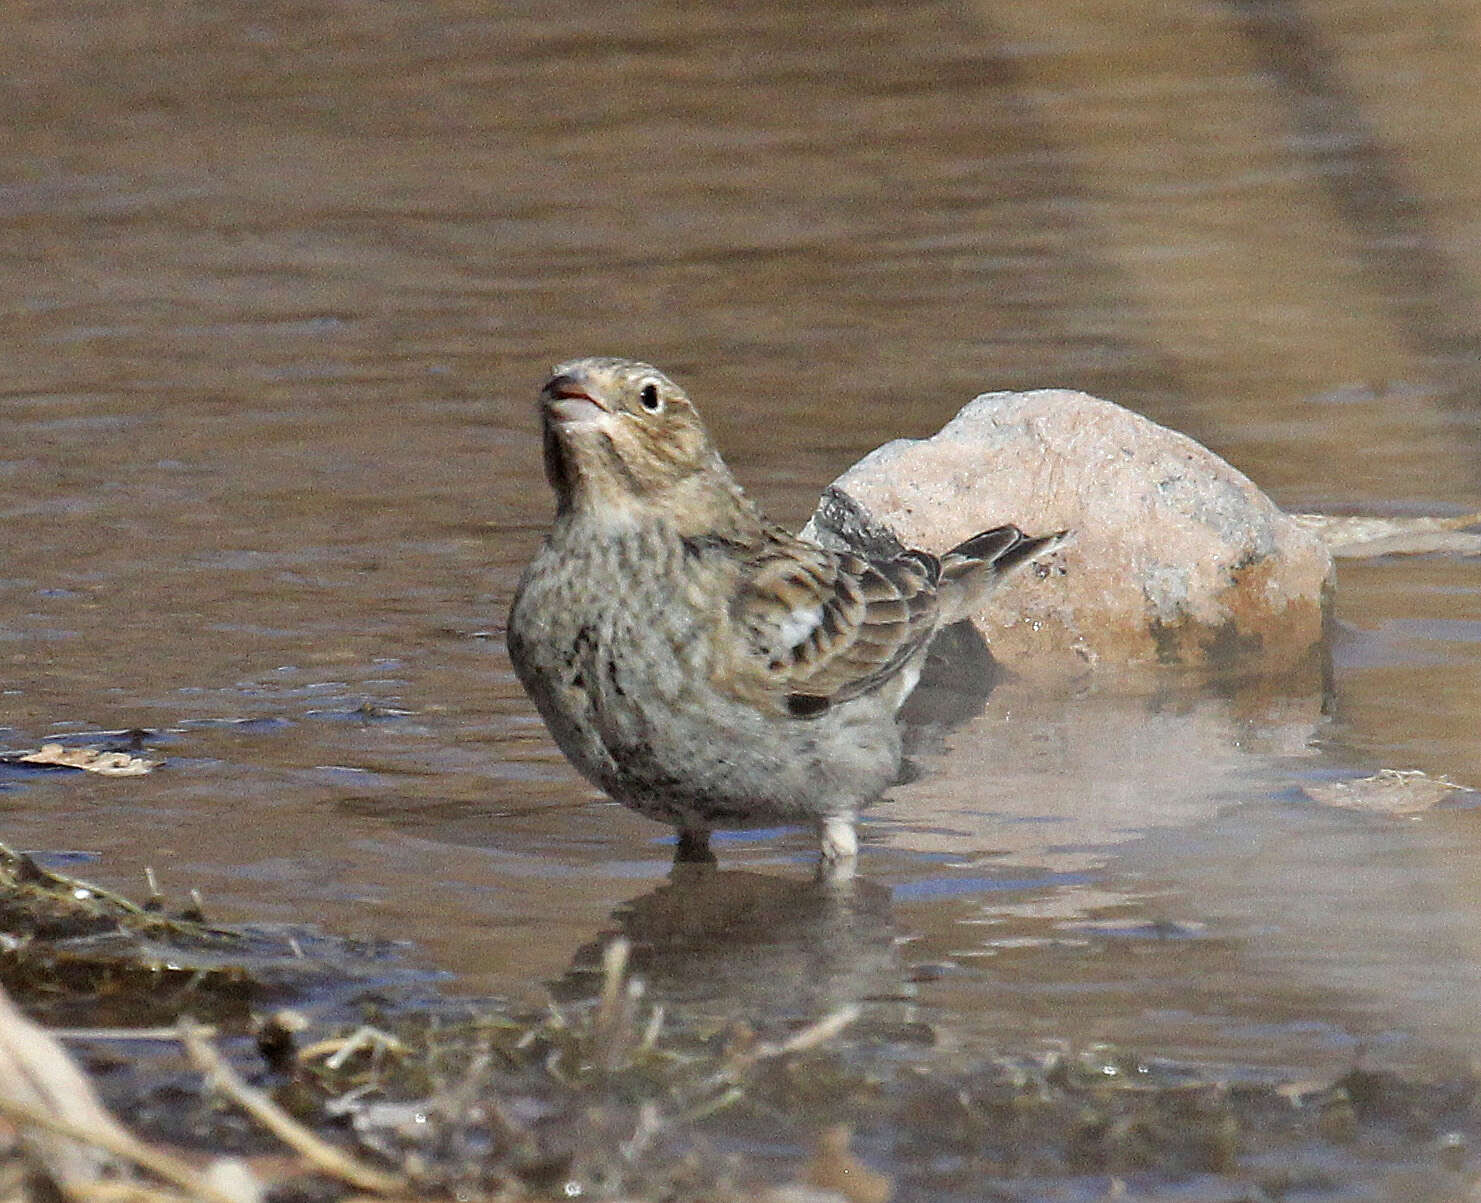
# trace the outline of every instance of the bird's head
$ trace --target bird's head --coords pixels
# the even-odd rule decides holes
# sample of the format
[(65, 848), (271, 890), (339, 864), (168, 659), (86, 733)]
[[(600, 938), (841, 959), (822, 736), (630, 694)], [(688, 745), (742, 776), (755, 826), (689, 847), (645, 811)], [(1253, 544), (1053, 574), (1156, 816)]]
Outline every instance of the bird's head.
[(739, 494), (686, 393), (659, 370), (645, 363), (617, 358), (592, 357), (560, 364), (540, 392), (546, 473), (563, 512), (575, 510), (619, 519), (647, 509), (671, 513), (676, 507), (692, 507), (714, 493)]

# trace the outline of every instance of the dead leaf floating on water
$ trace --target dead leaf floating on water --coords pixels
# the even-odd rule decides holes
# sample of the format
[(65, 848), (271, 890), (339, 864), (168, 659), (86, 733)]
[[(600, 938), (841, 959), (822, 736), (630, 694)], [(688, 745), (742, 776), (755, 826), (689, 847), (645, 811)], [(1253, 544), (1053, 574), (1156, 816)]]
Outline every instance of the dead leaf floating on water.
[(1452, 517), (1387, 517), (1367, 515), (1343, 516), (1309, 513), (1289, 515), (1291, 520), (1308, 529), (1324, 542), (1333, 556), (1343, 558), (1371, 558), (1385, 555), (1447, 553), (1462, 555), (1481, 555), (1481, 534), (1463, 529), (1481, 524), (1481, 513)]
[(1403, 815), (1422, 813), (1459, 794), (1473, 794), (1478, 791), (1442, 777), (1433, 777), (1419, 770), (1385, 769), (1369, 777), (1346, 781), (1307, 785), (1302, 791), (1319, 804), (1380, 814)]
[(77, 769), (106, 776), (138, 776), (152, 771), (160, 762), (122, 752), (108, 751), (86, 746), (68, 747), (59, 743), (47, 743), (35, 752), (8, 754), (3, 758), (12, 762)]

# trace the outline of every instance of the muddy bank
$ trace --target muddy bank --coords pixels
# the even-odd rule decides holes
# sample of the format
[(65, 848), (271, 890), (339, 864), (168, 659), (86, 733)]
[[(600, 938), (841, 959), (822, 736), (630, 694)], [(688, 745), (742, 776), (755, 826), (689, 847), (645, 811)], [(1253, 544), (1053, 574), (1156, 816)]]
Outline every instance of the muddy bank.
[[(704, 928), (627, 916), (649, 943), (636, 951), (625, 934), (597, 941), (540, 1010), (430, 996), (425, 984), (360, 983), (328, 1004), (321, 984), (337, 970), (311, 932), (281, 932), (276, 956), (257, 932), (209, 923), (193, 908), (171, 914), (157, 899), (141, 906), (4, 850), (0, 854), (0, 912), (11, 935), (0, 963), (0, 982), (66, 1043), (104, 1103), (152, 1156), (106, 1138), (107, 1115), (83, 1110), (99, 1131), (17, 1100), (19, 1073), (0, 1072), (0, 1099), (18, 1135), (9, 1163), (32, 1173), (26, 1197), (47, 1181), (75, 1198), (88, 1193), (55, 1159), (56, 1126), (93, 1152), (98, 1183), (119, 1175), (159, 1198), (321, 1200), (368, 1194), (387, 1198), (796, 1199), (835, 1203), (1095, 1195), (1121, 1180), (1124, 1197), (1377, 1198), (1400, 1181), (1432, 1198), (1460, 1198), (1477, 1181), (1470, 1150), (1481, 1136), (1476, 1080), (1463, 1068), (1427, 1080), (1355, 1066), (1333, 1079), (1295, 1080), (1250, 1067), (1189, 1065), (1144, 1049), (1088, 1043), (1071, 1031), (1031, 1049), (1000, 1048), (971, 1059), (939, 1046), (929, 1025), (885, 1024), (868, 1006), (844, 1005), (806, 1022), (712, 1017), (653, 998), (633, 963), (661, 967), (680, 945), (701, 943)], [(33, 1050), (47, 1038), (0, 1024), (0, 1048)], [(89, 1093), (76, 1083), (45, 1097), (52, 1099)]]

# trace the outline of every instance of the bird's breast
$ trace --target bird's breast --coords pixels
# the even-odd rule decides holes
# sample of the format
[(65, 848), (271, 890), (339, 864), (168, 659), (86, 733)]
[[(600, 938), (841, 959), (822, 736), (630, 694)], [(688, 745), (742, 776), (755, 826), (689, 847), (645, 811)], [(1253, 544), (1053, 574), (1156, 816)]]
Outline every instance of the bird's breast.
[(510, 656), (527, 687), (556, 695), (551, 699), (573, 714), (618, 714), (675, 704), (688, 679), (707, 670), (715, 624), (723, 620), (725, 607), (717, 582), (708, 581), (686, 559), (681, 542), (651, 532), (631, 532), (621, 537), (588, 537), (549, 542), (527, 569), (510, 617)]

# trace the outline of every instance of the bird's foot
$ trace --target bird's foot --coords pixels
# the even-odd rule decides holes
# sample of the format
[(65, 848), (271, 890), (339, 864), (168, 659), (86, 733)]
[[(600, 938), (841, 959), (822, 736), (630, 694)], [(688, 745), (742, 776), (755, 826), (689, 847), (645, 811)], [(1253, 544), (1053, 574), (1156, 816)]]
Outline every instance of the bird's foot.
[(854, 822), (852, 816), (833, 816), (823, 820), (820, 830), (821, 855), (817, 868), (817, 881), (827, 887), (849, 889), (856, 874), (858, 843)]
[(853, 816), (829, 816), (823, 820), (820, 833), (821, 856), (824, 861), (837, 864), (854, 861), (858, 852), (858, 842)]

